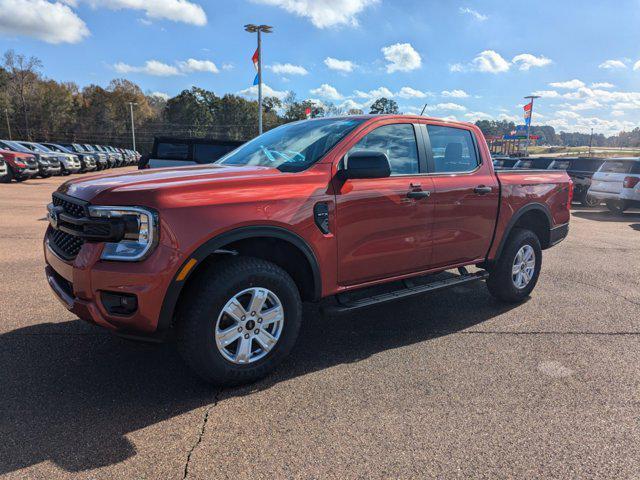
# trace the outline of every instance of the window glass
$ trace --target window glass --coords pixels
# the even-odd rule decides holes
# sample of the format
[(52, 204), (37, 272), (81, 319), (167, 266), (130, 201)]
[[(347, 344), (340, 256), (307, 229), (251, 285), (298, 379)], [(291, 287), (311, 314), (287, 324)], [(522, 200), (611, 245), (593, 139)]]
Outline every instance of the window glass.
[(195, 143), (193, 147), (194, 151), (193, 152), (194, 160), (199, 163), (211, 163), (236, 148), (236, 146), (220, 144), (216, 145), (212, 144), (199, 144)]
[(635, 174), (640, 174), (640, 161), (635, 161), (637, 162), (634, 162), (632, 167), (630, 173)]
[(629, 161), (606, 161), (601, 168), (600, 172), (613, 173), (629, 173), (630, 169), (633, 163)]
[(411, 174), (415, 174), (419, 173), (419, 164), (416, 140), (413, 124), (394, 124), (380, 127), (371, 132), (361, 139), (357, 144), (353, 146), (349, 153), (357, 151), (373, 151), (385, 153), (389, 160), (392, 175)]
[(449, 172), (468, 172), (476, 169), (479, 164), (475, 149), (471, 132), (463, 129), (432, 125), (427, 126), (436, 173)]
[(170, 143), (162, 142), (157, 145), (157, 159), (183, 160), (189, 160), (189, 145), (185, 143)]
[(237, 165), (266, 166), (289, 172), (298, 172), (307, 168), (320, 159), (350, 132), (361, 123), (361, 119), (322, 118), (289, 123), (269, 131), (255, 138), (221, 158), (217, 163), (224, 165)]

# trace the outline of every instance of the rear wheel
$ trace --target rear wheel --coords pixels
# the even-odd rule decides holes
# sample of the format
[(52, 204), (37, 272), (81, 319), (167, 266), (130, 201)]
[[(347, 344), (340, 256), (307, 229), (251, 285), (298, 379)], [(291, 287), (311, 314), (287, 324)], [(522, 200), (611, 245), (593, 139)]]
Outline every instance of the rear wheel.
[(606, 203), (607, 208), (613, 213), (616, 214), (622, 214), (628, 207), (627, 203), (625, 201), (621, 200), (607, 200)]
[(1, 177), (0, 178), (0, 183), (10, 183), (14, 175), (13, 171), (11, 167), (7, 165), (7, 174)]
[(491, 269), (487, 284), (488, 289), (492, 295), (502, 301), (510, 303), (518, 303), (527, 298), (537, 283), (542, 263), (542, 251), (538, 237), (530, 230), (516, 228), (511, 233), (495, 266)]
[(301, 301), (297, 287), (287, 272), (276, 265), (260, 259), (246, 257), (228, 259), (215, 264), (200, 274), (189, 286), (190, 290), (178, 314), (178, 348), (185, 361), (200, 377), (211, 383), (221, 385), (232, 385), (251, 382), (266, 376), (289, 354), (297, 338), (301, 321)]

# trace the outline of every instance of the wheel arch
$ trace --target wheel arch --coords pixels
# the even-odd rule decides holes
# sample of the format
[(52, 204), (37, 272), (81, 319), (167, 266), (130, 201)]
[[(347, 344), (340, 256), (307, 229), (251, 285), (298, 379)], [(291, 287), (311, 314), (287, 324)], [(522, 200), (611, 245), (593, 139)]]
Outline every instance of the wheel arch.
[[(188, 289), (189, 282), (204, 268), (222, 256), (240, 254), (264, 259), (273, 262), (285, 269), (292, 277), (296, 283), (304, 300), (316, 301), (320, 299), (322, 287), (319, 263), (312, 249), (303, 238), (287, 229), (275, 226), (250, 226), (235, 229), (210, 239), (188, 256), (177, 271), (165, 294), (158, 321), (158, 330), (165, 330), (171, 327), (176, 309), (182, 296)], [(183, 274), (186, 268), (188, 273)]]
[(550, 236), (553, 223), (553, 218), (547, 206), (541, 203), (532, 203), (523, 207), (513, 215), (506, 227), (495, 256), (496, 259), (500, 257), (508, 239), (514, 228), (527, 228), (537, 235), (543, 250), (551, 246)]

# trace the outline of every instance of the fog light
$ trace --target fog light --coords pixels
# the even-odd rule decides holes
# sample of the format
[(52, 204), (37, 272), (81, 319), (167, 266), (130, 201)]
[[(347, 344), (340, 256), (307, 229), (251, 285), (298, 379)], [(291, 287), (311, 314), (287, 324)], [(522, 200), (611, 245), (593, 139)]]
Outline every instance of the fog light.
[(129, 316), (136, 312), (138, 307), (137, 297), (132, 294), (127, 294), (103, 291), (101, 294), (102, 303), (109, 314), (119, 316)]

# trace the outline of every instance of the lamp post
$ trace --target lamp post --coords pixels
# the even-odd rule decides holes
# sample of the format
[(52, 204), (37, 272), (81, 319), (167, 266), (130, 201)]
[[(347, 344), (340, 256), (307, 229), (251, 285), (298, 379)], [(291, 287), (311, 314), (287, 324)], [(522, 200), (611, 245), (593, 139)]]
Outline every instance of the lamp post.
[(134, 153), (136, 150), (135, 129), (134, 122), (134, 118), (133, 109), (134, 105), (138, 104), (134, 102), (128, 102), (130, 107), (131, 126), (132, 132), (132, 140)]
[(589, 150), (588, 155), (590, 158), (592, 154), (592, 150), (593, 134), (594, 130), (592, 127), (591, 130), (589, 145)]
[(262, 65), (261, 42), (261, 33), (272, 33), (272, 27), (267, 25), (262, 25), (248, 24), (244, 26), (246, 32), (257, 33), (258, 70), (258, 123), (259, 135), (261, 135), (263, 131), (262, 118)]
[(528, 157), (528, 150), (530, 143), (530, 128), (532, 120), (534, 99), (540, 98), (540, 96), (532, 95), (531, 95), (523, 97), (526, 99), (530, 99), (530, 102), (531, 108), (529, 112), (529, 121), (527, 125), (527, 140), (525, 150), (525, 157)]

